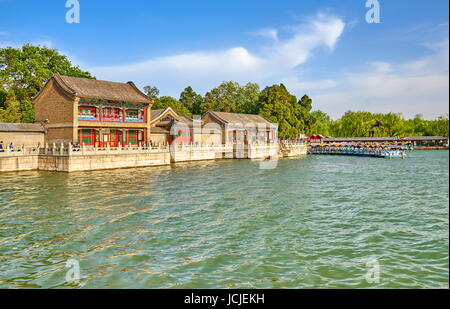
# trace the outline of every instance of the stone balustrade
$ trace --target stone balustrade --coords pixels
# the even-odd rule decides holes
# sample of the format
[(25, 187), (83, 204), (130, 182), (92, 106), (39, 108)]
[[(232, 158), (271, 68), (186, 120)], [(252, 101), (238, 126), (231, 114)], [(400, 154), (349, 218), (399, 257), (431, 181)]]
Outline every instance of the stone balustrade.
[(2, 149), (0, 149), (0, 156), (5, 157), (22, 156), (39, 155), (39, 148), (38, 146), (34, 147), (24, 146), (20, 146), (22, 147), (15, 147), (12, 149), (8, 148)]
[(163, 165), (179, 162), (222, 159), (260, 159), (296, 156), (306, 154), (306, 145), (302, 143), (288, 142), (290, 143), (281, 143), (263, 144), (259, 143), (249, 144), (228, 144), (222, 145), (200, 144), (144, 145), (128, 145), (116, 147), (93, 147), (82, 145), (78, 147), (66, 143), (46, 145), (42, 147), (27, 147), (23, 146), (12, 149), (4, 149), (0, 151), (0, 171), (34, 170), (32, 169), (59, 171), (81, 171), (99, 169), (109, 169), (125, 167), (137, 167)]

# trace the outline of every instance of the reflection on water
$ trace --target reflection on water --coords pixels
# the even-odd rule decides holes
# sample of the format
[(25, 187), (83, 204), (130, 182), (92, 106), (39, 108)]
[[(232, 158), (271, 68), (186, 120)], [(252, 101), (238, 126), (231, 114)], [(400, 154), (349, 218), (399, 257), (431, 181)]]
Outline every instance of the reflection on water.
[[(129, 169), (75, 173), (27, 172), (0, 174), (0, 288), (9, 287), (162, 288), (307, 288), (396, 287), (403, 288), (448, 287), (448, 151), (415, 151), (405, 161), (373, 158), (314, 156), (304, 158), (281, 160), (275, 170), (259, 170), (257, 162), (245, 160), (190, 163), (169, 167)], [(80, 262), (81, 281), (78, 285), (65, 283), (66, 263), (70, 258)], [(380, 283), (366, 282), (367, 262), (374, 259), (380, 263)]]

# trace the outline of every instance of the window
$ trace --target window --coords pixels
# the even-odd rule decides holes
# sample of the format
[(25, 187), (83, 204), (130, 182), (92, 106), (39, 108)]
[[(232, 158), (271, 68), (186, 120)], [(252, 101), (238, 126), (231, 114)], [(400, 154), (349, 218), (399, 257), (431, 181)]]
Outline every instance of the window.
[(97, 108), (92, 106), (80, 106), (79, 109), (79, 119), (84, 120), (97, 120), (98, 115), (97, 114)]
[(127, 140), (129, 144), (137, 144), (138, 142), (138, 131), (136, 130), (129, 130), (127, 136)]
[(137, 122), (143, 122), (143, 110), (135, 108), (131, 108), (126, 110), (126, 121)]
[(133, 118), (138, 119), (138, 110), (129, 109), (126, 113), (128, 118)]
[(79, 108), (79, 113), (80, 115), (84, 115), (95, 116), (96, 112), (96, 108), (94, 107), (85, 107), (83, 106)]
[(103, 109), (103, 116), (104, 118), (113, 119), (121, 119), (121, 109), (119, 108), (110, 107), (106, 107), (104, 108)]
[(95, 130), (91, 129), (83, 129), (81, 130), (80, 131), (80, 136), (79, 138), (81, 142), (82, 143), (86, 145), (93, 145), (95, 142)]

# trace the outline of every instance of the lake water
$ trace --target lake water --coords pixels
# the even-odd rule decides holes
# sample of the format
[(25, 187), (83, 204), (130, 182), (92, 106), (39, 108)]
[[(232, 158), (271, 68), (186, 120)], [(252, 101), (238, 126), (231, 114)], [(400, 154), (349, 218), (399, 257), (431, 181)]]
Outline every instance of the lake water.
[[(280, 160), (275, 170), (260, 170), (258, 162), (247, 160), (218, 161), (183, 164), (172, 167), (128, 169), (77, 173), (25, 172), (0, 174), (0, 288), (53, 288), (72, 287), (95, 288), (449, 288), (449, 151), (415, 151), (408, 153), (407, 160), (334, 156), (313, 156)], [(66, 268), (67, 261), (73, 259), (79, 263), (81, 282), (66, 284), (66, 274), (73, 266)]]

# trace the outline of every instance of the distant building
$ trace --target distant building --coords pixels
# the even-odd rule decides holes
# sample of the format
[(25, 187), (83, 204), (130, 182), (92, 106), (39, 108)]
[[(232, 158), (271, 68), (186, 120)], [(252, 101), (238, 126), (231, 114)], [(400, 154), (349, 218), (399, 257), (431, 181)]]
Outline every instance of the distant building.
[(265, 143), (271, 143), (277, 141), (278, 125), (269, 120), (261, 115), (232, 113), (209, 111), (202, 117), (203, 132), (208, 132), (208, 128), (211, 132), (210, 139), (215, 138), (214, 142), (219, 144), (232, 144)]
[(151, 139), (152, 143), (166, 143), (170, 144), (174, 141), (178, 143), (191, 143), (194, 141), (193, 130), (193, 121), (191, 118), (184, 116), (180, 116), (169, 107), (165, 109), (151, 110)]
[(92, 146), (108, 146), (115, 147), (127, 144), (136, 145), (149, 142), (151, 117), (150, 111), (153, 101), (138, 89), (132, 82), (122, 83), (64, 76), (55, 73), (33, 100), (36, 114), (36, 122), (46, 123), (45, 128), (46, 132), (45, 141), (49, 143), (72, 142)]
[(35, 147), (40, 144), (42, 147), (44, 144), (44, 128), (41, 124), (19, 123), (0, 123), (0, 141), (3, 145), (4, 148), (12, 142), (16, 147), (25, 146), (33, 146)]

